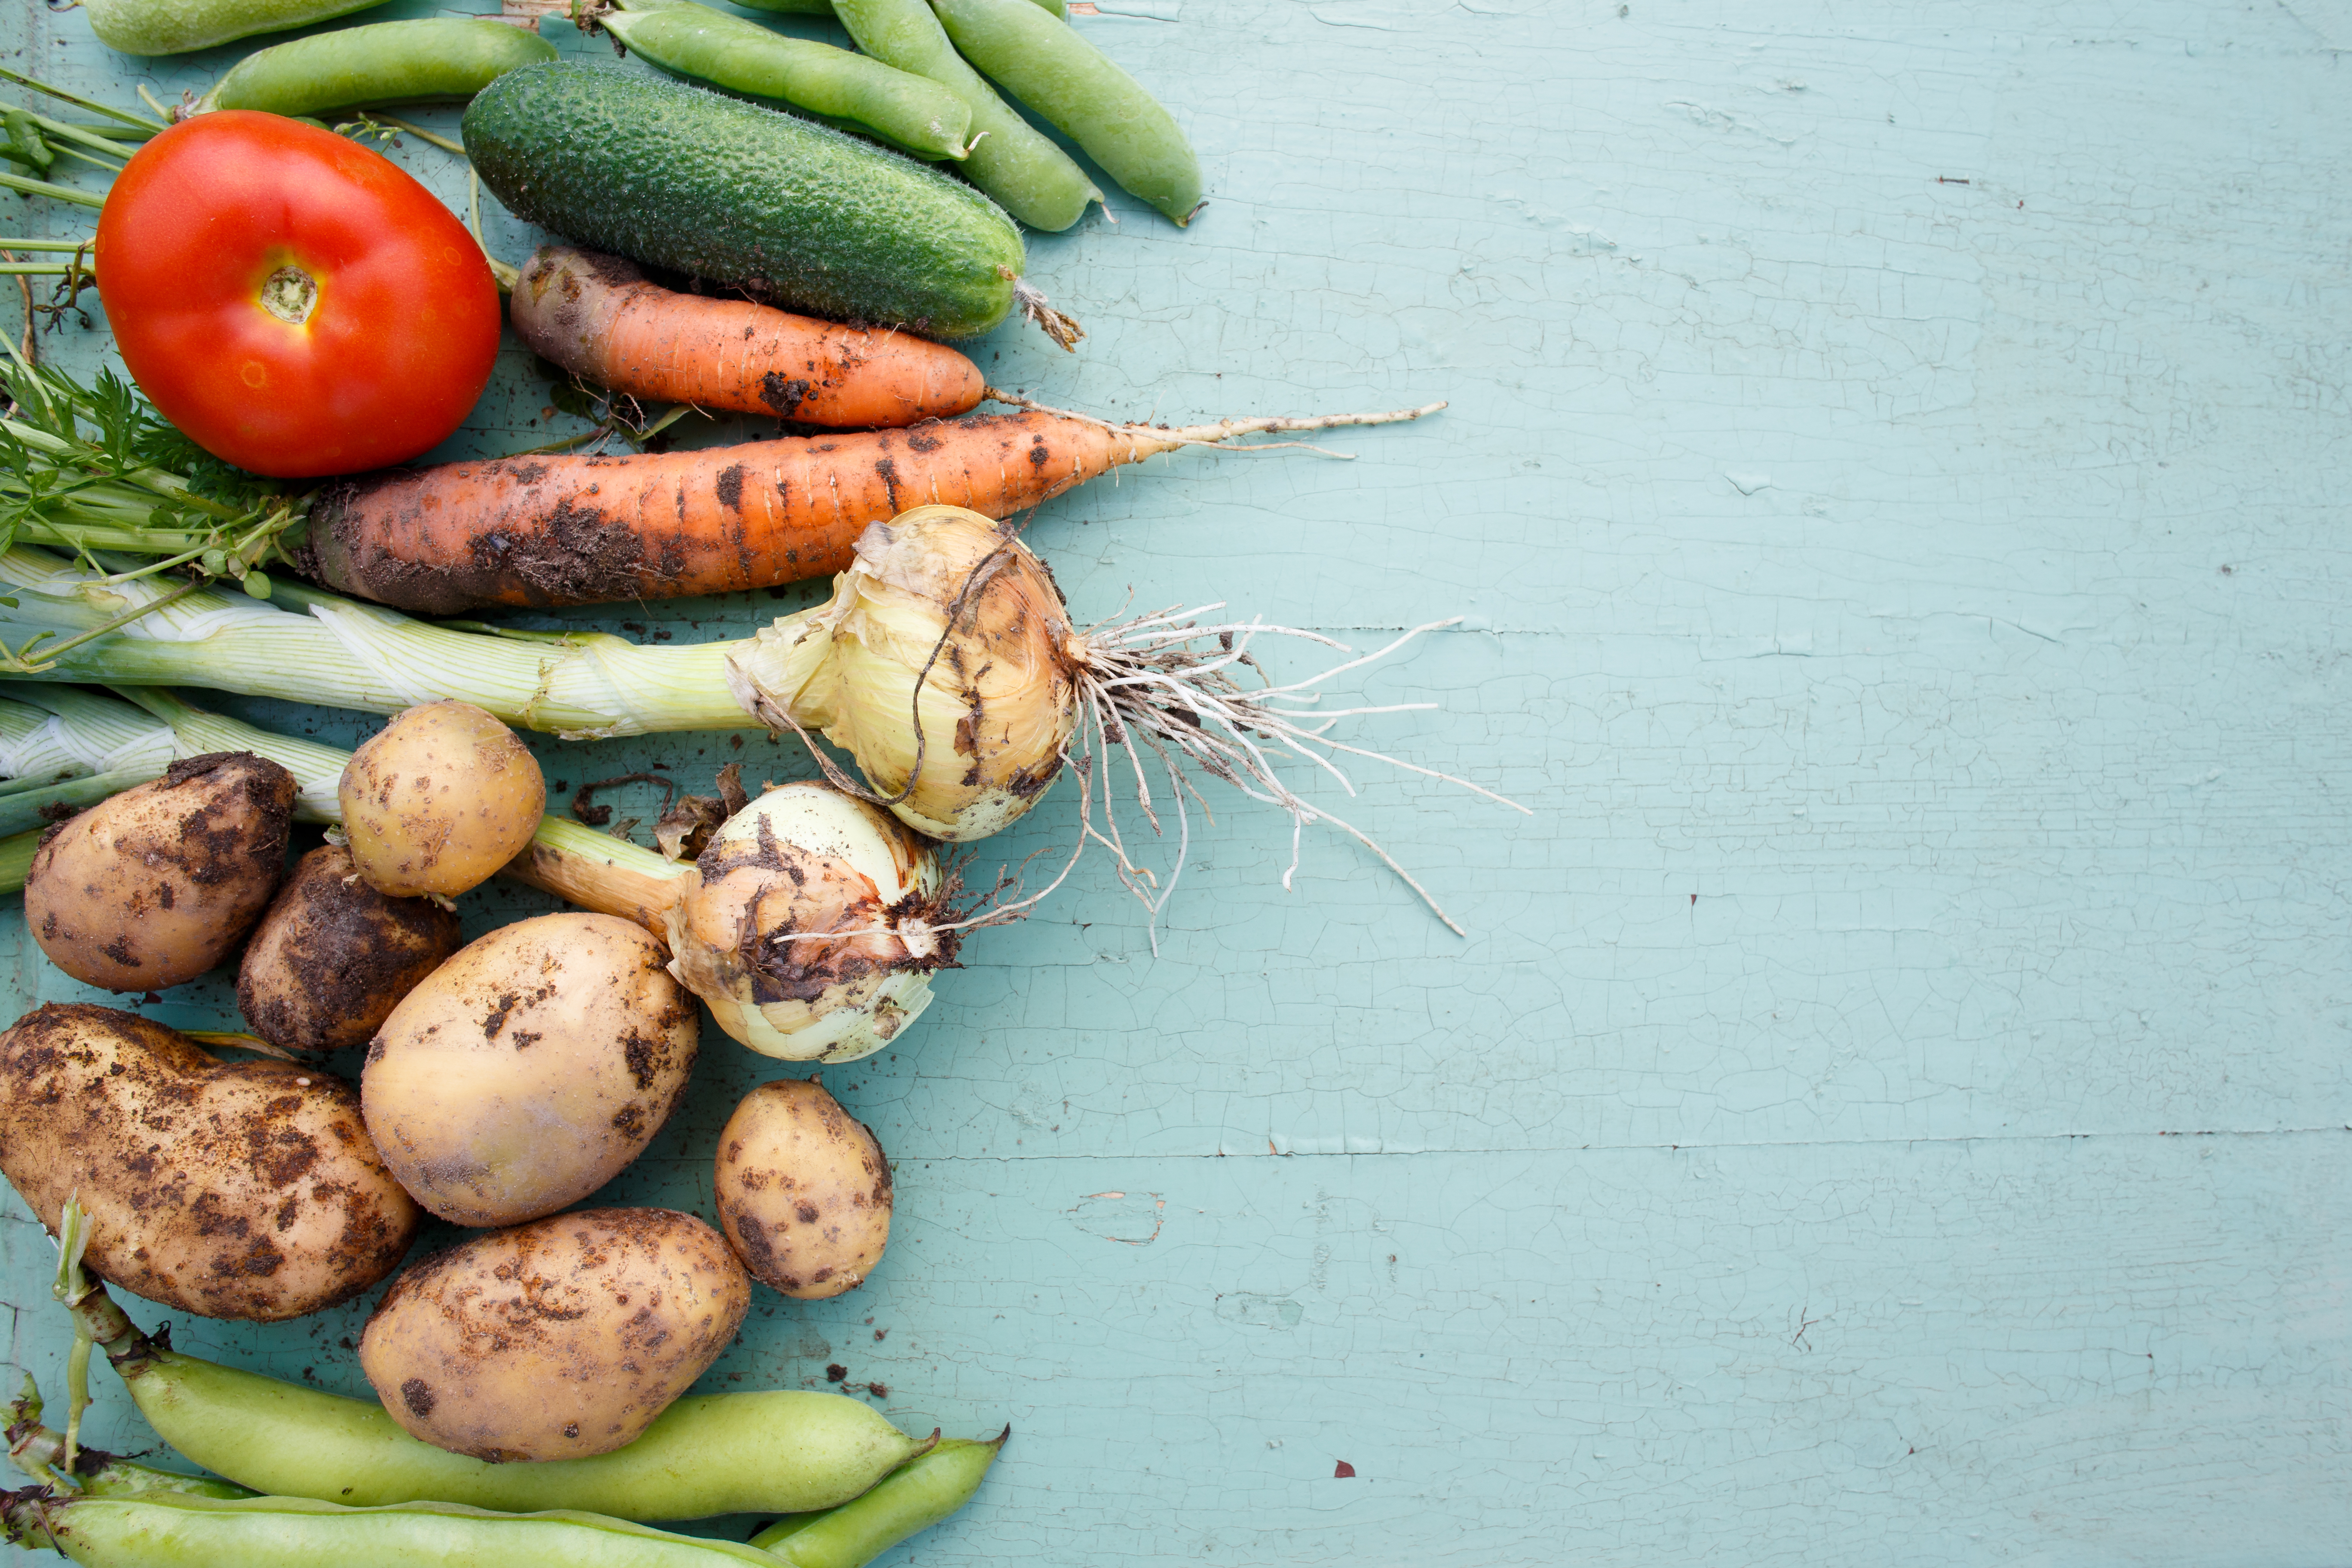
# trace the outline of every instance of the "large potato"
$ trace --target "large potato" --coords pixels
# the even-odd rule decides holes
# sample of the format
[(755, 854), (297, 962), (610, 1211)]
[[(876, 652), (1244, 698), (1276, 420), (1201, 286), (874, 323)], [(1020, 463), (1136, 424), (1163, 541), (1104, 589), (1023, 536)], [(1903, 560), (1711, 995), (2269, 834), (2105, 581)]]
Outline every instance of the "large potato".
[(762, 1083), (743, 1099), (719, 1135), (714, 1189), (721, 1225), (739, 1256), (754, 1276), (789, 1297), (827, 1299), (860, 1286), (881, 1258), (894, 1205), (890, 1166), (872, 1131), (850, 1116), (816, 1081), (787, 1079)]
[(322, 1052), (365, 1044), (404, 995), (452, 955), (460, 945), (460, 923), (455, 912), (425, 898), (387, 898), (359, 878), (348, 848), (329, 844), (304, 855), (256, 929), (241, 961), (237, 989), (239, 1006), (257, 1036), (285, 1049)]
[(674, 1110), (687, 1087), (698, 1049), (698, 1016), (693, 999), (667, 971), (667, 952), (644, 929), (614, 916), (560, 912), (505, 926), (465, 947), (400, 1002), (371, 1043), (362, 1081), (366, 1123), (387, 1163), (410, 1193), (436, 1215), (468, 1226), (509, 1225), (548, 1215), (591, 1194), (636, 1158)]
[(693, 1215), (665, 1209), (589, 1209), (480, 1237), (422, 1261), (393, 1284), (366, 1326), (359, 1347), (362, 1368), (394, 1419), (420, 1440), (488, 1461), (555, 1459), (599, 1455), (630, 1443), (720, 1354), (737, 1332), (749, 1304), (750, 1283), (721, 1237)]
[(59, 969), (83, 983), (117, 991), (161, 990), (194, 979), (221, 963), (267, 907), (283, 872), (296, 782), (288, 769), (250, 752), (223, 752), (175, 762), (163, 778), (117, 795), (47, 835), (32, 859), (25, 889), (26, 920), (38, 945)]
[(103, 1278), (151, 1300), (203, 1316), (273, 1321), (319, 1310), (359, 1295), (393, 1271), (415, 1237), (421, 1214), (381, 1163), (362, 1123), (358, 1097), (349, 1084), (316, 1069), (274, 1060), (218, 1061), (180, 1034), (134, 1015), (89, 1005), (46, 1005), (0, 1036), (0, 1169), (53, 1234), (72, 1194), (90, 1215), (89, 1262)]
[(461, 894), (488, 879), (529, 843), (545, 809), (545, 779), (536, 760), (512, 731), (486, 710), (462, 701), (444, 700), (406, 710), (360, 747), (347, 765), (338, 788), (344, 826), (356, 865), (369, 883), (391, 897)]

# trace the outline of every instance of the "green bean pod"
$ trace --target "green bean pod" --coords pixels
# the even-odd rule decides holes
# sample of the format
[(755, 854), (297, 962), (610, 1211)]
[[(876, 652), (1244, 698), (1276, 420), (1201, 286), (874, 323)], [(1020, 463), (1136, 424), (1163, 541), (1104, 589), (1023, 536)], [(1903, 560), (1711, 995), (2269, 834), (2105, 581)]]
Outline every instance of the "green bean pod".
[(89, 1568), (532, 1568), (559, 1563), (565, 1568), (774, 1568), (775, 1558), (751, 1547), (718, 1540), (687, 1537), (596, 1514), (568, 1510), (516, 1516), (436, 1501), (355, 1509), (303, 1498), (259, 1497), (232, 1500), (168, 1493), (142, 1498), (89, 1497), (28, 1489), (0, 1494), (0, 1526), (7, 1539), (27, 1546), (51, 1546)]
[(985, 75), (1077, 142), (1121, 187), (1184, 226), (1202, 203), (1202, 175), (1193, 151), (1169, 112), (1139, 84), (1065, 23), (1045, 14), (1029, 0), (929, 0), (956, 49)]
[(1008, 106), (957, 51), (925, 0), (832, 0), (832, 10), (863, 51), (898, 68), (929, 79), (954, 93), (968, 106), (975, 141), (959, 171), (1021, 223), (1045, 232), (1070, 228), (1102, 195), (1084, 171), (1051, 140)]
[(681, 1520), (739, 1512), (803, 1512), (826, 1509), (856, 1497), (908, 1459), (928, 1451), (938, 1438), (911, 1438), (867, 1405), (841, 1394), (787, 1390), (694, 1396), (676, 1400), (634, 1443), (599, 1457), (496, 1465), (436, 1448), (408, 1436), (377, 1403), (338, 1396), (182, 1354), (142, 1335), (101, 1288), (89, 1290), (70, 1310), (118, 1371), (137, 1405), (159, 1436), (191, 1461), (257, 1491), (362, 1506), (435, 1500), (514, 1513), (581, 1508), (635, 1520)]
[(196, 102), (196, 112), (223, 109), (254, 110), (297, 117), (363, 107), (438, 100), (467, 100), (499, 76), (519, 66), (558, 58), (557, 48), (533, 32), (489, 19), (439, 19), (382, 22), (301, 38), (258, 50), (239, 62)]
[(152, 56), (189, 52), (258, 34), (299, 28), (371, 7), (383, 0), (83, 0), (82, 7), (100, 40), (110, 48), (131, 55)]
[(751, 1538), (751, 1544), (800, 1568), (857, 1568), (900, 1541), (949, 1517), (971, 1498), (1011, 1433), (1009, 1426), (996, 1439), (984, 1441), (951, 1439), (903, 1465), (862, 1497), (828, 1510), (783, 1518)]
[(661, 69), (747, 96), (782, 101), (845, 130), (874, 136), (914, 156), (930, 161), (961, 160), (969, 150), (971, 113), (962, 98), (930, 79), (828, 45), (780, 34), (757, 23), (685, 0), (614, 0), (613, 8), (596, 13), (594, 22)]

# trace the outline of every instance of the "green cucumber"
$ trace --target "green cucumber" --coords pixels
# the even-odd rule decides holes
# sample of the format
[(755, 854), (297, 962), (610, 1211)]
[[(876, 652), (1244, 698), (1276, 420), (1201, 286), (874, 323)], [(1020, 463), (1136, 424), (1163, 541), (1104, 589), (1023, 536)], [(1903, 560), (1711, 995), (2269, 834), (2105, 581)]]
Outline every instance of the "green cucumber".
[(971, 337), (998, 326), (1018, 303), (1053, 333), (1057, 318), (1021, 279), (1026, 258), (1017, 227), (989, 198), (919, 163), (820, 124), (632, 69), (562, 61), (509, 71), (476, 96), (463, 119), (464, 144), (484, 184), (517, 216), (579, 244), (815, 314), (942, 338)]

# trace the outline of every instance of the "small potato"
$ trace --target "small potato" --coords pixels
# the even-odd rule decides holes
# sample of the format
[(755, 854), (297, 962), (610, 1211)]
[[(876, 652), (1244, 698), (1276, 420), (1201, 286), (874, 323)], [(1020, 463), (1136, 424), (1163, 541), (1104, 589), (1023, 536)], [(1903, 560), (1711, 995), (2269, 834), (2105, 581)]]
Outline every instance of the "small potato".
[(692, 998), (667, 972), (666, 952), (642, 927), (613, 916), (567, 911), (501, 927), (464, 948), (401, 1000), (370, 1045), (362, 1083), (367, 1128), (401, 1184), (431, 1212), (463, 1226), (509, 1226), (550, 1214), (594, 1192), (639, 1155), (683, 1097), (698, 1047), (698, 1016)]
[(221, 963), (265, 910), (283, 871), (297, 781), (285, 767), (249, 752), (221, 752), (175, 762), (162, 778), (116, 795), (50, 831), (34, 855), (25, 889), (26, 919), (37, 942), (58, 968), (85, 984), (118, 991), (161, 990), (196, 978)]
[(835, 1297), (860, 1286), (878, 1262), (886, 1246), (894, 1203), (889, 1164), (872, 1131), (853, 1118), (815, 1081), (787, 1079), (762, 1083), (744, 1098), (719, 1135), (714, 1189), (720, 1222), (737, 1254), (754, 1276), (787, 1296), (813, 1300)]
[(362, 1123), (358, 1096), (350, 1085), (318, 1069), (274, 1060), (218, 1061), (177, 1032), (129, 1013), (87, 1005), (45, 1005), (0, 1036), (0, 1169), (54, 1235), (68, 1198), (77, 1194), (90, 1220), (88, 1262), (103, 1278), (155, 1302), (201, 1316), (272, 1321), (332, 1307), (371, 1288), (398, 1266), (422, 1221), (417, 1208), (381, 1163)]
[(359, 878), (348, 848), (329, 844), (304, 855), (256, 929), (240, 964), (237, 990), (240, 1009), (257, 1036), (284, 1049), (320, 1053), (365, 1044), (404, 995), (451, 956), (460, 946), (460, 923), (456, 913), (425, 898), (389, 899)]
[(344, 771), (338, 792), (354, 861), (370, 885), (391, 897), (461, 894), (488, 879), (529, 843), (545, 810), (545, 780), (537, 761), (508, 727), (478, 707), (446, 700), (407, 710), (359, 748)]
[(666, 1209), (614, 1208), (579, 1211), (480, 1237), (423, 1260), (394, 1283), (371, 1318), (360, 1343), (361, 1366), (394, 1420), (421, 1441), (491, 1462), (568, 1458), (604, 1454), (633, 1440), (722, 1352), (740, 1326), (750, 1300), (750, 1282), (719, 1236), (693, 1215)]

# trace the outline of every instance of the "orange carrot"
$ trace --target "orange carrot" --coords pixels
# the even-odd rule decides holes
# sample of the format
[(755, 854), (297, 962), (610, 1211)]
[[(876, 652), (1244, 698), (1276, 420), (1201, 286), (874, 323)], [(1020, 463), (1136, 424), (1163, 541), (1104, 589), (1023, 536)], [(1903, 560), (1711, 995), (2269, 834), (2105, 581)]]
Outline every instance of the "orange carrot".
[(543, 607), (713, 594), (828, 575), (847, 567), (864, 527), (919, 504), (944, 501), (1004, 519), (1112, 469), (1161, 453), (1255, 433), (1306, 431), (1410, 420), (1445, 406), (1439, 402), (1422, 408), (1369, 415), (1229, 420), (1180, 429), (1115, 424), (1025, 404), (1024, 413), (923, 424), (908, 429), (796, 437), (718, 448), (612, 456), (515, 457), (367, 475), (320, 492), (305, 542), (292, 552), (293, 565), (324, 585), (422, 615), (453, 615), (496, 605)]
[(950, 347), (906, 334), (837, 325), (743, 300), (705, 298), (661, 288), (625, 258), (551, 245), (534, 253), (513, 290), (510, 313), (518, 335), (542, 357), (593, 382), (643, 399), (759, 414), (830, 427), (900, 426), (968, 412), (983, 395), (983, 377), (970, 359)]

